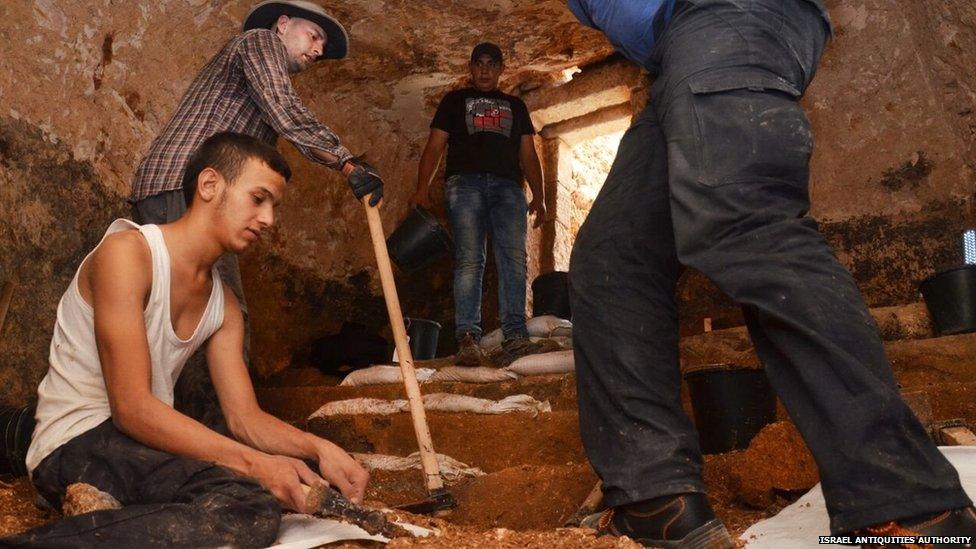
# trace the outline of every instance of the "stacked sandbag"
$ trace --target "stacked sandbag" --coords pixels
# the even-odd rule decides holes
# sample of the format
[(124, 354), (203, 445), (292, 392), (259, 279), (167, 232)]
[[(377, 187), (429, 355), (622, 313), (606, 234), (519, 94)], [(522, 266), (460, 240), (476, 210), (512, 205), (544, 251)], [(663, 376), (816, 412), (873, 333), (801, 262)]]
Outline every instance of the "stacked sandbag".
[(546, 338), (559, 337), (572, 337), (572, 322), (552, 315), (544, 315), (526, 320), (526, 326), (530, 336)]
[[(534, 342), (541, 338), (557, 339), (564, 349), (572, 347), (572, 322), (552, 315), (543, 315), (527, 319), (526, 326), (530, 337)], [(504, 338), (502, 331), (500, 328), (482, 336), (479, 345), (485, 353), (490, 353), (500, 347)]]
[(308, 417), (309, 420), (322, 417), (341, 415), (388, 415), (408, 411), (408, 400), (387, 400), (371, 398), (357, 398), (330, 402), (321, 407)]
[(487, 334), (483, 335), (479, 342), (479, 345), (484, 352), (487, 353), (500, 347), (504, 337), (501, 328), (492, 331)]
[(495, 401), (463, 395), (444, 393), (436, 393), (423, 396), (425, 410), (447, 412), (462, 412), (493, 415), (516, 412), (528, 412), (534, 417), (541, 412), (547, 413), (552, 411), (551, 406), (548, 401), (541, 402), (528, 395), (511, 395), (499, 401)]
[[(387, 471), (401, 471), (413, 469), (422, 470), (420, 452), (415, 452), (405, 457), (376, 454), (369, 454), (351, 453), (352, 457), (358, 461), (363, 467), (370, 471), (378, 470)], [(487, 474), (478, 467), (472, 467), (449, 456), (437, 453), (435, 454), (441, 476), (448, 482), (455, 482), (465, 477), (475, 478)]]
[(450, 366), (441, 369), (428, 379), (428, 382), (455, 382), (478, 383), (490, 383), (508, 381), (519, 377), (516, 373), (502, 370), (497, 368), (485, 367), (472, 367)]
[[(401, 384), (403, 381), (400, 366), (382, 365), (356, 370), (347, 375), (340, 384), (342, 386), (360, 386), (382, 384)], [(416, 379), (420, 384), (426, 381), (435, 374), (435, 369), (423, 368), (415, 368)]]
[(529, 355), (519, 358), (502, 370), (513, 372), (521, 376), (533, 376), (538, 375), (570, 373), (574, 371), (574, 359), (573, 350), (566, 350), (547, 353)]
[[(546, 413), (551, 412), (551, 406), (548, 401), (541, 402), (528, 395), (512, 395), (499, 401), (478, 398), (470, 396), (445, 393), (434, 393), (423, 396), (424, 409), (431, 411), (485, 414), (493, 415), (516, 412), (526, 412), (535, 416), (542, 412)], [(371, 398), (358, 398), (327, 403), (314, 412), (308, 419), (342, 415), (361, 415), (365, 414), (388, 415), (409, 411), (408, 401), (400, 399), (390, 401)]]

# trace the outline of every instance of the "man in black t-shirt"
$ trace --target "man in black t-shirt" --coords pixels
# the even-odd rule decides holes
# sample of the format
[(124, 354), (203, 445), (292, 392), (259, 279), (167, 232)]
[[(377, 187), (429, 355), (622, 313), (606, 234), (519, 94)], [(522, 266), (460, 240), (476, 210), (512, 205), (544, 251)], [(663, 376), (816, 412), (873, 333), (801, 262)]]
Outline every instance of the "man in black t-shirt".
[[(534, 131), (526, 105), (518, 98), (498, 91), (498, 80), (504, 67), (500, 47), (484, 42), (473, 49), (470, 64), (472, 87), (450, 92), (442, 99), (432, 122), (430, 135), (419, 164), (417, 191), (410, 204), (430, 207), (429, 184), (445, 149), (447, 154), (445, 195), (448, 215), (455, 243), (454, 299), (455, 303), (455, 335), (460, 349), (455, 360), (458, 365), (479, 366), (483, 358), (478, 343), (481, 336), (481, 299), (487, 235), (491, 234), (499, 281), (499, 309), (504, 337), (503, 350), (495, 360), (496, 365), (504, 365), (521, 356), (544, 350), (543, 346), (529, 342), (525, 321), (526, 287), (526, 251), (527, 211), (535, 214), (534, 227), (539, 228), (546, 217), (542, 181), (542, 170), (533, 142)], [(533, 200), (527, 204), (522, 184), (523, 177), (528, 181)]]

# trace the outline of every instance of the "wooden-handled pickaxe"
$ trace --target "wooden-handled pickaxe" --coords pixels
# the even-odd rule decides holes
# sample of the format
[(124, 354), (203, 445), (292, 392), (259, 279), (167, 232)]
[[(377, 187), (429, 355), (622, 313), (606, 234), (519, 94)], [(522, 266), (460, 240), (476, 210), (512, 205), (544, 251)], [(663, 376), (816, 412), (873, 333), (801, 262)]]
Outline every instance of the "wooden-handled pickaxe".
[(403, 506), (399, 508), (414, 513), (424, 514), (444, 512), (456, 506), (455, 502), (451, 494), (445, 489), (440, 473), (413, 364), (413, 357), (409, 347), (404, 323), (378, 208), (369, 205), (370, 196), (365, 196), (363, 200), (390, 322), (393, 333), (401, 372), (408, 399), (413, 425), (419, 448), (423, 473), (428, 494), (427, 500)]

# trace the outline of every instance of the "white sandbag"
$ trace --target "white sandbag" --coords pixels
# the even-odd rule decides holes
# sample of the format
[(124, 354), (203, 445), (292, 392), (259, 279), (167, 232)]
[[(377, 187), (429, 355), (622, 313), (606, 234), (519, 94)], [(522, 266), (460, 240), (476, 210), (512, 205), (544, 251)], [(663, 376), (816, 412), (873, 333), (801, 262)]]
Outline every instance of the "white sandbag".
[(505, 370), (514, 372), (521, 376), (529, 376), (549, 374), (569, 373), (574, 371), (574, 359), (572, 350), (564, 350), (548, 353), (528, 355), (518, 359), (504, 369)]
[(541, 337), (548, 338), (554, 336), (566, 337), (572, 335), (572, 323), (568, 320), (562, 319), (553, 315), (545, 315), (537, 317), (533, 317), (526, 322), (526, 326), (530, 336)]
[(408, 411), (408, 400), (396, 400), (392, 401), (372, 398), (357, 398), (330, 402), (321, 407), (308, 417), (309, 421), (314, 418), (341, 415), (355, 415), (368, 414), (387, 415)]
[(439, 370), (428, 379), (428, 382), (455, 382), (478, 383), (491, 383), (505, 381), (518, 378), (516, 373), (488, 367), (469, 367), (449, 366)]
[[(367, 454), (351, 453), (352, 457), (368, 470), (399, 471), (414, 469), (421, 470), (422, 466), (419, 451), (405, 457), (375, 454)], [(465, 477), (471, 478), (483, 476), (487, 474), (479, 468), (470, 466), (443, 454), (437, 453), (436, 457), (441, 476), (450, 483)]]
[[(465, 412), (485, 414), (499, 414), (513, 412), (529, 412), (534, 416), (541, 412), (551, 412), (551, 407), (548, 401), (541, 402), (528, 395), (513, 395), (499, 401), (478, 398), (465, 395), (442, 393), (433, 393), (422, 396), (425, 409), (431, 411), (456, 412)], [(333, 416), (366, 414), (389, 415), (409, 411), (409, 403), (405, 398), (392, 401), (372, 398), (358, 398), (327, 403), (308, 417), (308, 420)]]
[[(572, 332), (573, 328), (571, 323), (568, 325), (564, 325), (558, 326), (552, 329), (550, 333), (550, 338), (572, 338)], [(569, 320), (564, 322), (570, 322)]]
[(492, 413), (497, 414), (513, 412), (530, 412), (534, 417), (541, 413), (548, 413), (552, 411), (549, 401), (539, 401), (528, 395), (521, 394), (519, 395), (511, 395), (503, 399), (492, 404), (488, 409), (488, 413)]
[[(383, 365), (379, 365), (353, 371), (344, 378), (340, 385), (345, 386), (358, 386), (382, 384), (398, 384), (402, 383), (402, 377), (399, 366)], [(419, 383), (423, 383), (435, 373), (435, 369), (423, 368), (415, 368), (416, 377)]]
[(573, 342), (572, 337), (560, 336), (554, 336), (549, 338), (548, 338), (558, 344), (561, 350), (569, 350), (573, 349)]
[(530, 341), (534, 343), (543, 342), (552, 342), (556, 344), (560, 350), (565, 350), (572, 349), (572, 338), (563, 336), (543, 337), (538, 337), (530, 336)]
[[(545, 315), (529, 319), (526, 324), (532, 341), (548, 338), (572, 338), (572, 322), (550, 315)], [(482, 337), (479, 344), (482, 350), (487, 354), (501, 347), (504, 337), (501, 329), (499, 328)]]
[(515, 412), (530, 412), (534, 417), (541, 412), (551, 412), (551, 407), (548, 401), (541, 402), (528, 395), (512, 395), (500, 401), (496, 401), (463, 395), (444, 393), (436, 393), (423, 396), (424, 409), (431, 411), (454, 412), (465, 412), (481, 414), (501, 414)]
[(487, 352), (499, 348), (504, 338), (502, 330), (499, 328), (482, 336), (479, 345), (483, 351)]

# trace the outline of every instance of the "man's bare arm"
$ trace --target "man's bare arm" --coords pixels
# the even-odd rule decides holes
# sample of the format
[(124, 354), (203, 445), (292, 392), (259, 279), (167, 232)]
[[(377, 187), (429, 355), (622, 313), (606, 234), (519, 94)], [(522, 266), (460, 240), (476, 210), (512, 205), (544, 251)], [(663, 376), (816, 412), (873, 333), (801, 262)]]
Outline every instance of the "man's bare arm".
[(532, 194), (532, 198), (529, 205), (529, 212), (535, 215), (534, 228), (539, 228), (546, 219), (546, 211), (542, 167), (536, 151), (532, 135), (523, 135), (520, 142), (519, 155), (521, 168), (528, 182)]
[(304, 496), (299, 485), (283, 488), (280, 478), (301, 477), (308, 483), (317, 482), (318, 477), (298, 460), (268, 455), (217, 433), (177, 411), (154, 396), (151, 391), (151, 362), (143, 314), (144, 304), (152, 285), (151, 257), (143, 237), (136, 230), (110, 236), (93, 254), (87, 276), (90, 282), (96, 342), (114, 423), (121, 431), (145, 445), (175, 455), (221, 464), (239, 473), (256, 478), (277, 496), (286, 507), (302, 510)]
[(238, 302), (232, 291), (225, 286), (225, 308), (223, 325), (210, 339), (207, 350), (207, 362), (220, 402), (222, 410), (232, 433), (239, 440), (250, 446), (269, 453), (315, 460), (319, 465), (322, 475), (348, 498), (356, 502), (362, 501), (369, 475), (351, 456), (331, 442), (296, 428), (261, 410), (258, 404), (242, 355), (243, 321)]
[(431, 180), (447, 147), (449, 132), (436, 128), (431, 128), (430, 134), (419, 163), (417, 189), (410, 201), (411, 206), (419, 205), (430, 208), (429, 189)]

